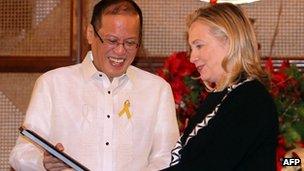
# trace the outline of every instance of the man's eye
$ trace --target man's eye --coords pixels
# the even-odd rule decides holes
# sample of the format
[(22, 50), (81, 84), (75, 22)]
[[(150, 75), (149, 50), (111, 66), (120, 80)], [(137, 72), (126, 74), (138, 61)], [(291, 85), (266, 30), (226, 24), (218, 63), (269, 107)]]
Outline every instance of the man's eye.
[(118, 41), (115, 39), (108, 39), (106, 40), (110, 43), (108, 44), (113, 44), (113, 45), (117, 44)]
[(132, 40), (127, 40), (129, 41), (125, 41), (125, 44), (128, 46), (135, 46), (137, 44), (136, 41)]

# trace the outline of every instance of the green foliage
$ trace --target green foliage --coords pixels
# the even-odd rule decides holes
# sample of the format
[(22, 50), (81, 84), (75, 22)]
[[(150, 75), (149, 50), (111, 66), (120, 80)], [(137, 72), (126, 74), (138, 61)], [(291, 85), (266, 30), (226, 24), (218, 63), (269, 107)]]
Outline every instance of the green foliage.
[(304, 80), (303, 73), (300, 72), (296, 66), (289, 66), (289, 63), (286, 64), (280, 68), (279, 71), (267, 71), (270, 73), (271, 83), (270, 93), (272, 94), (276, 105), (279, 116), (279, 131), (281, 135), (283, 135), (284, 140), (285, 144), (284, 145), (286, 149), (291, 149), (303, 144), (304, 136)]

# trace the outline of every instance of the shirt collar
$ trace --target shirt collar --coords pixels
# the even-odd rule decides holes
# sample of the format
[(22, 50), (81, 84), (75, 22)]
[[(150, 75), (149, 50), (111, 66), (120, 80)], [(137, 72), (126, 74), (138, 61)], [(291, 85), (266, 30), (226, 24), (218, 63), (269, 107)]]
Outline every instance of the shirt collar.
[(92, 61), (93, 61), (93, 58), (92, 53), (93, 52), (89, 51), (83, 61), (81, 66), (83, 74), (85, 80), (89, 80), (93, 78), (94, 78), (95, 75), (98, 75), (98, 72), (94, 65)]
[[(85, 80), (90, 80), (94, 78), (98, 78), (100, 74), (104, 76), (106, 76), (107, 75), (102, 72), (97, 70), (93, 63), (93, 56), (91, 51), (89, 51), (86, 56), (82, 63), (82, 67), (83, 75)], [(135, 67), (133, 66), (129, 66), (125, 74), (122, 75), (118, 77), (117, 77), (113, 79), (118, 79), (119, 82), (123, 80), (124, 79), (129, 79), (133, 85), (134, 83), (136, 78), (135, 69), (134, 71)]]

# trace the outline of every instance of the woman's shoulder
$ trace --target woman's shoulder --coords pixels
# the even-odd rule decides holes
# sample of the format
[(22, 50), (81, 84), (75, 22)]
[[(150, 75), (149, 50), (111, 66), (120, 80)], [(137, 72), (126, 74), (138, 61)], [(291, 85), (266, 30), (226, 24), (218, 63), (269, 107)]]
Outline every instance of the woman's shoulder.
[[(238, 87), (230, 93), (227, 98), (223, 103), (223, 107), (220, 111), (228, 115), (227, 116), (221, 115), (225, 118), (229, 118), (232, 120), (236, 119), (237, 120), (242, 120), (244, 121), (249, 119), (253, 122), (258, 123), (262, 125), (267, 125), (267, 124), (271, 127), (275, 128), (276, 122), (277, 115), (275, 103), (274, 102), (266, 87), (260, 82), (256, 80), (251, 80), (253, 81), (248, 81)], [(263, 120), (260, 119), (263, 118)]]
[(275, 111), (275, 105), (272, 97), (267, 89), (260, 81), (256, 80), (252, 80), (246, 82), (239, 86), (230, 93), (227, 98), (226, 104), (232, 108), (234, 109), (245, 110), (252, 109), (252, 111), (256, 110)]
[(249, 98), (249, 97), (264, 98), (271, 98), (271, 94), (270, 96), (268, 89), (267, 91), (266, 85), (265, 87), (260, 81), (254, 79), (254, 80), (247, 81), (245, 82), (234, 90), (231, 94), (233, 94), (237, 96), (243, 96)]

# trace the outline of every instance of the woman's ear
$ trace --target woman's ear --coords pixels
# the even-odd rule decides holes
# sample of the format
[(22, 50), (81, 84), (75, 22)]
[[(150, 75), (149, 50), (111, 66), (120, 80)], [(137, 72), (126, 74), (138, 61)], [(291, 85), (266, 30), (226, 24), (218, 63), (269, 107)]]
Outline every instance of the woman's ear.
[(94, 38), (94, 29), (92, 25), (90, 23), (87, 27), (86, 31), (87, 41), (88, 39), (88, 44), (90, 44), (90, 46), (93, 42)]

